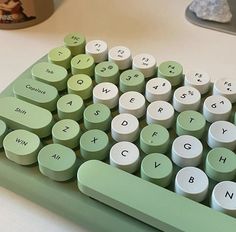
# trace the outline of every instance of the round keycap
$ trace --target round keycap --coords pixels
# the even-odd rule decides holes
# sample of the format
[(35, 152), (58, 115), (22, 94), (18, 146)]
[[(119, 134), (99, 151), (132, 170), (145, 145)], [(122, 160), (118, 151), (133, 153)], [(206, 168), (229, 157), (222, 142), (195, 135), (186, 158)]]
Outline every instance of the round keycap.
[(116, 116), (112, 119), (111, 126), (111, 134), (113, 139), (118, 142), (123, 141), (127, 141), (132, 142), (136, 140), (138, 138), (139, 134), (139, 122), (137, 118), (130, 114), (124, 113)]
[(94, 129), (92, 130), (87, 131), (81, 136), (80, 141), (80, 153), (82, 157), (86, 160), (96, 159), (97, 160), (103, 160), (108, 156), (109, 152), (109, 139), (107, 134), (100, 130)]
[(213, 123), (212, 123), (210, 127), (209, 126), (207, 141), (208, 145), (212, 148), (219, 147), (223, 147), (227, 148), (231, 150), (235, 150), (236, 146), (236, 126), (232, 123), (225, 121), (217, 121)]
[(206, 72), (190, 71), (185, 74), (184, 83), (184, 85), (189, 86), (191, 86), (195, 88), (202, 94), (203, 94), (207, 93), (210, 87), (210, 78), (208, 74)]
[(65, 46), (70, 49), (71, 52), (73, 56), (84, 53), (85, 49), (85, 45), (86, 41), (85, 37), (81, 34), (76, 32), (72, 33), (71, 33), (65, 36), (64, 41)]
[(188, 110), (195, 110), (197, 111), (200, 105), (201, 95), (199, 91), (193, 87), (189, 86), (182, 86), (175, 90), (173, 97), (173, 105), (176, 111), (181, 112)]
[(169, 103), (165, 101), (154, 101), (147, 107), (146, 116), (146, 120), (147, 124), (156, 123), (154, 124), (159, 124), (165, 127), (166, 128), (170, 128), (172, 125), (174, 118), (174, 110), (173, 106)]
[(95, 63), (99, 63), (104, 61), (107, 60), (108, 54), (108, 50), (107, 43), (105, 41), (99, 40), (92, 40), (87, 43), (85, 47), (86, 53), (87, 54), (93, 57)]
[(79, 145), (79, 139), (81, 131), (80, 128), (79, 124), (75, 121), (70, 119), (63, 119), (54, 124), (54, 125), (52, 129), (52, 135), (53, 143), (58, 143), (73, 149)]
[(169, 134), (168, 130), (164, 127), (160, 125), (156, 124), (149, 124), (141, 130), (140, 137), (140, 148), (143, 149), (141, 150), (147, 154), (158, 152), (159, 153), (164, 153), (167, 151), (169, 144)]
[(107, 106), (111, 109), (117, 106), (119, 99), (119, 91), (117, 87), (117, 86), (112, 83), (107, 82), (103, 82), (101, 83), (96, 85), (93, 89), (93, 102), (96, 103), (101, 103)]
[(143, 53), (144, 54), (139, 54), (137, 55), (133, 58), (132, 67), (135, 70), (137, 70), (143, 73), (144, 77), (147, 78), (151, 77), (156, 76), (157, 72), (156, 61), (154, 57), (152, 55)]
[(118, 66), (114, 63), (109, 61), (105, 61), (96, 65), (95, 70), (95, 79), (96, 83), (106, 82), (110, 82), (114, 84), (118, 84), (119, 80), (119, 70)]
[(119, 68), (119, 70), (124, 70), (130, 68), (131, 66), (132, 61), (131, 60), (131, 50), (130, 52), (129, 48), (122, 46), (115, 46), (117, 47), (112, 47), (109, 51), (109, 61), (110, 61), (116, 64)]
[(173, 170), (173, 166), (172, 163), (168, 157), (162, 154), (158, 153), (152, 153), (144, 157), (141, 164), (141, 178), (161, 186), (165, 187), (169, 185), (171, 180)]
[(72, 55), (71, 56), (71, 51), (67, 48), (63, 46), (62, 47), (58, 47), (51, 50), (48, 54), (48, 61), (54, 64), (59, 65), (65, 68), (65, 69), (69, 69), (70, 67), (70, 63)]
[(231, 103), (235, 103), (236, 101), (236, 83), (235, 79), (225, 78), (221, 78), (223, 79), (219, 79), (214, 83), (213, 92), (214, 95), (220, 95), (225, 97), (231, 101)]
[(84, 109), (84, 107), (85, 109), (83, 100), (80, 96), (73, 94), (66, 94), (59, 99), (57, 103), (57, 111), (59, 119), (72, 119), (76, 121), (78, 121), (82, 118)]
[(81, 54), (77, 55), (71, 59), (71, 72), (73, 75), (78, 74), (85, 74), (91, 77), (95, 76), (94, 75), (94, 73), (95, 63), (93, 57), (87, 54)]
[(76, 75), (72, 75), (74, 76), (70, 77), (67, 83), (68, 93), (73, 94), (79, 95), (84, 101), (92, 96), (92, 80), (88, 75), (82, 74), (78, 74)]
[(35, 134), (25, 130), (19, 129), (20, 130), (15, 130), (11, 132), (7, 135), (6, 136), (3, 141), (3, 145), (7, 158), (15, 162), (16, 163), (23, 165), (30, 165), (37, 162), (37, 156), (39, 151), (41, 147), (41, 143), (39, 137)]
[(51, 179), (58, 181), (65, 181), (71, 179), (75, 174), (77, 170), (77, 167), (76, 156), (73, 150), (69, 148), (59, 144), (50, 144), (48, 145), (47, 145), (41, 149), (38, 155), (38, 159), (39, 169), (42, 174), (50, 178)]
[(205, 169), (206, 174), (211, 178), (214, 180), (218, 181), (229, 180), (233, 180), (236, 176), (236, 154), (232, 151), (228, 149), (218, 147), (220, 148), (215, 148), (209, 151), (206, 158)]
[(119, 86), (120, 91), (124, 93), (124, 92), (133, 91), (140, 92), (141, 94), (144, 90), (145, 84), (145, 80), (144, 76), (140, 71), (136, 70), (129, 69), (121, 73), (120, 77)]
[(202, 114), (196, 111), (188, 110), (190, 111), (185, 111), (180, 113), (177, 118), (176, 125), (176, 131), (177, 135), (191, 135), (199, 139), (202, 137), (205, 129), (206, 123), (205, 119)]
[(168, 61), (161, 63), (158, 68), (158, 77), (161, 77), (167, 79), (171, 84), (173, 86), (179, 85), (182, 81), (183, 77), (183, 69), (182, 65), (174, 61)]
[(137, 118), (141, 118), (145, 113), (146, 109), (145, 103), (145, 99), (143, 95), (141, 93), (133, 91), (129, 91), (121, 95), (119, 99), (119, 113), (128, 113), (133, 115), (137, 117)]
[(5, 122), (1, 120), (0, 121), (0, 148), (2, 148), (3, 144), (3, 140), (5, 137), (7, 133), (7, 127)]
[(150, 102), (156, 101), (158, 100), (169, 101), (171, 97), (171, 85), (169, 81), (163, 78), (153, 78), (149, 80), (146, 85), (145, 95), (146, 99)]
[(83, 116), (84, 120), (84, 125), (87, 130), (96, 129), (102, 130), (105, 131), (110, 129), (111, 117), (111, 112), (109, 108), (105, 105), (100, 103), (96, 103), (88, 106), (87, 107), (84, 112)]
[(208, 122), (212, 122), (210, 123), (220, 120), (228, 120), (229, 117), (231, 112), (232, 106), (231, 102), (226, 98), (224, 96), (220, 96), (214, 95), (206, 98), (203, 105), (203, 112), (204, 116)]
[(201, 142), (196, 138), (192, 136), (188, 135), (183, 135), (178, 137), (173, 141), (171, 155), (172, 161), (180, 167), (193, 166), (198, 166), (200, 163), (202, 158), (203, 146)]
[(139, 150), (136, 145), (130, 142), (124, 141), (123, 141), (113, 145), (110, 151), (110, 163), (111, 165), (121, 169), (130, 173), (131, 173), (135, 172), (138, 168), (139, 167), (140, 159)]
[(202, 170), (195, 167), (185, 167), (180, 170), (177, 174), (175, 180), (175, 192), (178, 194), (182, 195), (191, 199), (195, 201), (200, 202), (204, 200), (206, 196), (208, 191), (209, 181), (206, 175)]
[(218, 183), (214, 188), (212, 193), (211, 202), (211, 207), (214, 209), (227, 214), (233, 217), (236, 217), (236, 183), (232, 181), (225, 181)]

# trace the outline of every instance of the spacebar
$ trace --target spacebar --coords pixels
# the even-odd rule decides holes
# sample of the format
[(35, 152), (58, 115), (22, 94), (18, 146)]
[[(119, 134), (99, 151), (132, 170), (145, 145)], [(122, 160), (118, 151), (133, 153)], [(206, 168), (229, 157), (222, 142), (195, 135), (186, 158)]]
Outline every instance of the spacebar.
[(236, 225), (236, 220), (232, 217), (226, 215), (222, 213), (215, 211), (208, 207), (178, 195), (168, 190), (148, 182), (140, 178), (113, 167), (100, 161), (94, 160), (86, 162), (80, 166), (77, 176), (79, 190), (89, 196), (127, 214), (152, 226), (161, 230), (170, 232), (179, 231), (197, 232), (202, 231), (235, 231)]

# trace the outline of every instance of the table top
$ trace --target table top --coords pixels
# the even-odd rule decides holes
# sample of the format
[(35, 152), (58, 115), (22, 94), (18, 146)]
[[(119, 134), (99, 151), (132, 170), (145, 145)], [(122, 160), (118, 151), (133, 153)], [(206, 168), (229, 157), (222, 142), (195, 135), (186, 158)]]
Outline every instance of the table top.
[[(192, 70), (204, 71), (208, 73), (213, 81), (223, 77), (236, 78), (236, 37), (232, 35), (219, 32), (195, 26), (188, 22), (185, 18), (185, 9), (191, 0), (172, 1), (160, 0), (145, 0), (147, 1), (135, 0), (122, 1), (114, 0), (101, 0), (97, 1), (91, 0), (73, 0), (67, 1), (55, 0), (55, 12), (50, 18), (42, 23), (35, 26), (18, 30), (0, 30), (1, 46), (0, 92), (2, 90), (21, 73), (39, 58), (46, 54), (50, 49), (62, 45), (64, 36), (71, 32), (79, 32), (85, 35), (88, 41), (95, 39), (101, 39), (107, 42), (109, 47), (119, 45), (123, 45), (129, 47), (133, 55), (140, 53), (150, 53), (156, 58), (158, 64), (167, 60), (175, 60), (182, 64), (185, 72)], [(58, 231), (85, 231), (83, 228), (70, 222), (63, 218), (5, 189), (0, 188), (0, 212), (1, 218), (0, 231), (32, 231), (36, 232), (41, 231)]]

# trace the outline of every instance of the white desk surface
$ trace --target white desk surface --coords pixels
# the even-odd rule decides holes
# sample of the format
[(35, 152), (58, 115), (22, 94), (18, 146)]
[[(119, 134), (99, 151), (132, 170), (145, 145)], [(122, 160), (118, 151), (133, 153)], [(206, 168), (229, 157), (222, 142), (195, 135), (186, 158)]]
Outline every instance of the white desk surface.
[[(13, 80), (30, 65), (42, 56), (46, 54), (49, 50), (62, 44), (63, 38), (67, 33), (77, 31), (82, 33), (86, 36), (88, 41), (94, 39), (101, 39), (107, 41), (109, 47), (117, 45), (124, 45), (130, 48), (134, 55), (142, 52), (146, 52), (155, 56), (158, 64), (163, 61), (168, 60), (175, 60), (179, 62), (183, 65), (185, 71), (192, 69), (203, 70), (209, 73), (213, 80), (224, 77), (236, 78), (236, 37), (232, 35), (222, 33), (198, 27), (191, 24), (185, 19), (184, 15), (185, 9), (191, 0), (168, 1), (166, 0), (129, 0), (125, 1), (117, 0), (56, 0), (56, 8), (54, 14), (46, 21), (38, 25), (32, 27), (19, 30), (0, 30), (1, 51), (0, 80), (0, 92)], [(10, 231), (51, 232), (55, 231), (59, 232), (64, 231), (84, 231), (84, 229), (15, 194), (0, 187), (0, 231), (8, 232)]]

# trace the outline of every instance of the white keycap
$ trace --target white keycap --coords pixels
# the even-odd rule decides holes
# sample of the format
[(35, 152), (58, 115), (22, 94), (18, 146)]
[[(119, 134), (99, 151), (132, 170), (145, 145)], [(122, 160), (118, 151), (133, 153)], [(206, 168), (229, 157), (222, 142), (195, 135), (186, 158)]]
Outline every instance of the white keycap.
[(219, 96), (213, 95), (206, 98), (203, 105), (203, 114), (206, 120), (211, 123), (220, 120), (228, 120), (229, 117), (231, 112), (232, 106), (231, 102), (226, 98), (223, 96)]
[(172, 156), (172, 161), (176, 164), (181, 167), (192, 166), (198, 166), (200, 163), (202, 158), (203, 146), (201, 142), (196, 137), (188, 135), (183, 135), (178, 137), (173, 141), (171, 154)]
[(232, 181), (225, 181), (218, 183), (214, 188), (212, 193), (211, 202), (211, 207), (217, 210), (232, 216), (235, 217), (236, 217), (236, 183)]
[(172, 125), (174, 117), (174, 110), (173, 106), (169, 103), (165, 101), (154, 101), (147, 107), (146, 118), (147, 125), (148, 124), (155, 123), (163, 126), (166, 128), (170, 128)]
[(95, 63), (99, 63), (107, 60), (108, 54), (108, 47), (106, 42), (101, 40), (92, 40), (87, 43), (85, 47), (86, 54), (91, 55), (94, 59)]
[(145, 113), (146, 109), (145, 103), (145, 99), (143, 95), (141, 93), (133, 91), (129, 91), (122, 94), (119, 99), (119, 113), (128, 113), (133, 115), (137, 117), (138, 118), (142, 117)]
[(233, 151), (236, 147), (236, 126), (232, 123), (225, 121), (217, 121), (213, 123), (212, 123), (210, 127), (209, 126), (207, 142), (209, 146), (209, 147), (213, 148), (218, 147), (224, 147), (229, 149)]
[(96, 85), (93, 89), (93, 102), (96, 103), (101, 103), (106, 105), (111, 109), (118, 105), (119, 97), (119, 92), (117, 86), (112, 83), (107, 82), (103, 82), (101, 83)]
[(155, 58), (152, 55), (144, 53), (143, 54), (139, 54), (137, 55), (133, 58), (132, 67), (134, 70), (138, 70), (144, 74), (145, 78), (156, 76), (157, 73), (156, 62)]
[(124, 113), (116, 116), (112, 119), (111, 126), (111, 134), (113, 139), (118, 142), (123, 141), (127, 141), (132, 142), (136, 140), (138, 138), (139, 134), (139, 122), (137, 118), (131, 114)]
[(117, 64), (119, 68), (119, 70), (124, 70), (130, 68), (132, 64), (132, 60), (131, 51), (130, 52), (129, 48), (122, 46), (115, 46), (117, 47), (113, 47), (109, 50), (108, 57), (109, 61), (113, 62)]
[(231, 103), (235, 103), (236, 101), (236, 80), (234, 79), (226, 78), (222, 78), (224, 79), (219, 79), (214, 83), (213, 92), (214, 95), (219, 95), (227, 97), (231, 102)]
[(207, 194), (209, 183), (208, 177), (206, 175), (202, 170), (195, 167), (183, 167), (177, 174), (175, 180), (175, 192), (198, 202), (200, 202), (204, 200)]
[(167, 79), (161, 78), (151, 78), (146, 84), (145, 95), (146, 99), (150, 102), (156, 101), (158, 100), (169, 101), (171, 97), (171, 84)]
[(195, 110), (197, 111), (199, 107), (201, 98), (201, 95), (199, 91), (193, 87), (189, 86), (182, 86), (175, 90), (173, 98), (173, 105), (176, 111), (180, 112), (188, 110)]
[(189, 86), (191, 86), (197, 89), (198, 89), (201, 94), (206, 94), (204, 93), (208, 92), (210, 85), (210, 79), (209, 75), (205, 72), (190, 71), (185, 74), (184, 83), (184, 85)]
[(113, 145), (110, 151), (110, 163), (111, 165), (121, 169), (130, 173), (132, 173), (134, 172), (139, 168), (140, 158), (139, 150), (136, 145), (130, 142), (124, 141), (123, 141)]

